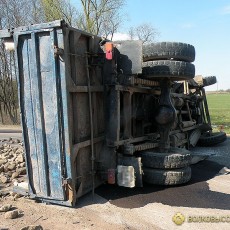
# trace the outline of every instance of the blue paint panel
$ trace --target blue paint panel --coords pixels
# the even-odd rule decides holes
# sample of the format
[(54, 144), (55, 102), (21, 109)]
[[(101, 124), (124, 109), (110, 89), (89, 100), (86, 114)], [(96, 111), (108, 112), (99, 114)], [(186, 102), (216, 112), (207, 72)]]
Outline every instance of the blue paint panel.
[(46, 147), (44, 143), (44, 136), (43, 121), (44, 117), (42, 109), (42, 100), (40, 92), (41, 89), (40, 76), (38, 57), (38, 51), (37, 40), (36, 36), (33, 32), (31, 35), (32, 36), (31, 47), (31, 52), (29, 53), (30, 59), (31, 65), (30, 63), (31, 71), (30, 69), (31, 75), (31, 82), (33, 106), (33, 119), (35, 128), (34, 131), (36, 136), (35, 136), (37, 155), (38, 163), (40, 174), (40, 181), (41, 193), (39, 193), (43, 196), (47, 196), (49, 193), (47, 183), (47, 168), (46, 151)]
[(56, 61), (54, 57), (53, 46), (54, 48), (53, 33), (52, 31), (51, 33), (44, 35), (45, 34), (39, 35), (39, 52), (41, 67), (40, 71), (41, 73), (41, 90), (43, 103), (44, 121), (45, 135), (48, 164), (49, 171), (48, 174), (50, 186), (50, 196), (55, 197), (61, 199), (63, 198), (62, 177), (61, 172), (62, 172), (61, 161), (62, 163), (61, 157), (62, 153), (61, 142), (61, 133), (58, 131), (62, 129), (61, 127), (59, 115), (61, 109), (58, 98), (60, 93), (57, 89), (58, 85), (58, 80), (59, 76), (58, 74)]
[[(19, 84), (22, 118), (24, 126), (24, 137), (27, 159), (27, 166), (30, 185), (35, 196), (49, 199), (66, 200), (62, 182), (65, 153), (64, 148), (63, 130), (64, 130), (63, 124), (62, 97), (60, 82), (64, 84), (66, 76), (59, 74), (60, 66), (59, 61), (55, 58), (53, 49), (54, 45), (58, 45), (57, 35), (55, 29), (51, 29), (32, 32), (28, 34), (19, 34), (18, 45), (18, 50)], [(60, 38), (63, 44), (62, 33), (59, 33), (58, 38)], [(62, 74), (64, 73), (64, 66), (62, 66)], [(63, 79), (59, 79), (61, 75)], [(68, 102), (63, 103), (67, 105)]]
[(29, 163), (28, 167), (30, 168), (31, 186), (35, 193), (40, 194), (41, 191), (40, 186), (40, 175), (37, 155), (36, 144), (36, 140), (35, 142), (36, 136), (34, 130), (33, 107), (31, 82), (31, 77), (30, 56), (27, 54), (31, 52), (31, 38), (28, 36), (21, 38), (19, 42), (18, 56), (25, 57), (19, 60), (20, 61), (19, 66), (19, 73), (20, 95), (20, 101), (22, 113), (22, 117), (23, 123), (26, 128), (24, 130), (24, 134), (27, 138), (24, 138), (26, 142), (27, 152), (26, 152)]
[[(91, 151), (89, 146), (83, 142), (82, 148), (77, 149), (80, 145), (79, 141), (83, 140), (90, 144), (90, 140), (86, 140), (90, 135), (88, 99), (88, 94), (84, 94), (69, 92), (69, 87), (72, 83), (72, 80), (76, 78), (78, 83), (82, 86), (87, 86), (85, 52), (89, 52), (95, 43), (96, 49), (92, 48), (92, 52), (97, 52), (97, 48), (100, 38), (92, 39), (90, 34), (69, 27), (61, 21), (48, 23), (17, 28), (14, 31), (14, 39), (16, 50), (16, 59), (18, 63), (18, 77), (20, 96), (20, 103), (27, 167), (27, 173), (29, 181), (30, 195), (44, 201), (71, 206), (75, 204), (76, 199), (92, 189), (91, 162)], [(101, 76), (98, 79), (95, 72), (91, 77), (95, 80), (96, 85), (100, 85)], [(64, 50), (59, 54), (55, 54), (54, 46)], [(81, 180), (81, 188), (77, 191), (78, 184), (76, 184), (76, 178)], [(101, 147), (99, 149), (95, 143), (96, 154), (99, 154)], [(63, 179), (66, 179), (65, 184), (63, 187)], [(80, 140), (76, 142), (75, 138)], [(100, 113), (102, 117), (104, 113)]]

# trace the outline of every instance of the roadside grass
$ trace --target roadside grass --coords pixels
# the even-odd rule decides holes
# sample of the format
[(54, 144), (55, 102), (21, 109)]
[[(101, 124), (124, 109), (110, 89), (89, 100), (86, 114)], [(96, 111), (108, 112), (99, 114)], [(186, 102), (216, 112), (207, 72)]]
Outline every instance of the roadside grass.
[(220, 127), (223, 126), (223, 131), (227, 133), (228, 134), (230, 134), (230, 94), (220, 94), (216, 93), (214, 94), (207, 94), (207, 98), (210, 115), (212, 124), (214, 130), (220, 130)]

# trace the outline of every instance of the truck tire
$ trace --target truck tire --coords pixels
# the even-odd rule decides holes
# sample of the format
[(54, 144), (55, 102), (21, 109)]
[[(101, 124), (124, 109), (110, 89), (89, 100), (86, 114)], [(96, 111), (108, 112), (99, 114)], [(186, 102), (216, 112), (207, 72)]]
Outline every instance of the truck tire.
[(142, 163), (144, 167), (155, 168), (160, 169), (183, 168), (189, 166), (191, 161), (191, 155), (189, 151), (185, 149), (179, 148), (170, 148), (169, 152), (168, 153), (164, 153), (149, 151), (145, 151), (141, 153)]
[(195, 75), (195, 67), (193, 64), (181, 61), (165, 60), (162, 60), (158, 61), (151, 61), (143, 63), (142, 73), (142, 77), (146, 79), (153, 79), (158, 80), (161, 78), (171, 78), (174, 80), (186, 80), (193, 79)]
[(207, 76), (209, 77), (204, 77), (203, 80), (203, 84), (204, 88), (205, 86), (209, 86), (214, 84), (217, 83), (217, 80), (215, 76)]
[(143, 48), (143, 62), (157, 60), (172, 59), (180, 61), (193, 62), (195, 59), (195, 47), (189, 44), (176, 42), (156, 42), (158, 43), (153, 43), (148, 45), (144, 45)]
[(165, 185), (177, 185), (182, 184), (188, 182), (191, 178), (191, 169), (190, 167), (186, 167), (184, 168), (171, 170), (155, 169), (147, 168), (143, 168), (143, 181), (150, 184)]
[(226, 133), (224, 132), (218, 132), (210, 134), (209, 132), (203, 134), (202, 135), (199, 140), (198, 143), (199, 146), (205, 146), (203, 147), (213, 146), (219, 144), (223, 142), (227, 139)]

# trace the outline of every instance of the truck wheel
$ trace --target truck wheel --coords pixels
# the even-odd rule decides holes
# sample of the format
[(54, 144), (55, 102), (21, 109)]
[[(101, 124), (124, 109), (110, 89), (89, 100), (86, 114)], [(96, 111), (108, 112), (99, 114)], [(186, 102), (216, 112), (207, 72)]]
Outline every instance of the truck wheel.
[(195, 75), (195, 67), (193, 64), (181, 61), (165, 60), (161, 60), (159, 61), (154, 61), (144, 62), (143, 64), (142, 73), (142, 77), (146, 79), (153, 79), (158, 80), (161, 78), (171, 78), (174, 80), (187, 80), (192, 79)]
[(182, 184), (188, 182), (191, 178), (191, 169), (190, 167), (186, 167), (184, 168), (172, 170), (154, 169), (147, 168), (143, 168), (143, 181), (150, 184), (165, 185), (175, 185)]
[(189, 44), (176, 42), (159, 42), (157, 43), (153, 43), (148, 45), (144, 45), (143, 48), (143, 60), (144, 62), (148, 61), (159, 60), (168, 59), (172, 59), (180, 61), (193, 62), (195, 59), (195, 47)]
[(214, 84), (218, 81), (217, 80), (215, 76), (207, 76), (209, 77), (204, 77), (203, 80), (203, 84), (204, 88), (205, 86), (209, 86)]
[(212, 146), (219, 144), (223, 142), (227, 139), (226, 133), (224, 132), (222, 132), (212, 133), (207, 132), (203, 134), (202, 135), (199, 140), (198, 143), (199, 146), (205, 146), (203, 147)]
[(146, 151), (141, 153), (142, 163), (144, 167), (156, 168), (161, 169), (181, 168), (186, 167), (189, 165), (190, 165), (191, 159), (191, 155), (189, 151), (185, 149), (177, 148), (170, 148), (169, 152), (167, 153), (163, 153), (150, 151)]

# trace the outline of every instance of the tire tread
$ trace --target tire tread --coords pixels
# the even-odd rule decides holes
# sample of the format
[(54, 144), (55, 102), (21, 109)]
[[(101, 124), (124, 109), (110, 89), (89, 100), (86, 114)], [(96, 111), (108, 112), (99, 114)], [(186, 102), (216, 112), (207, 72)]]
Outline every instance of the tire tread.
[(153, 43), (143, 46), (143, 60), (144, 62), (148, 61), (159, 60), (168, 59), (172, 59), (180, 61), (193, 62), (195, 59), (195, 47), (189, 44), (178, 42), (156, 42), (158, 43)]

